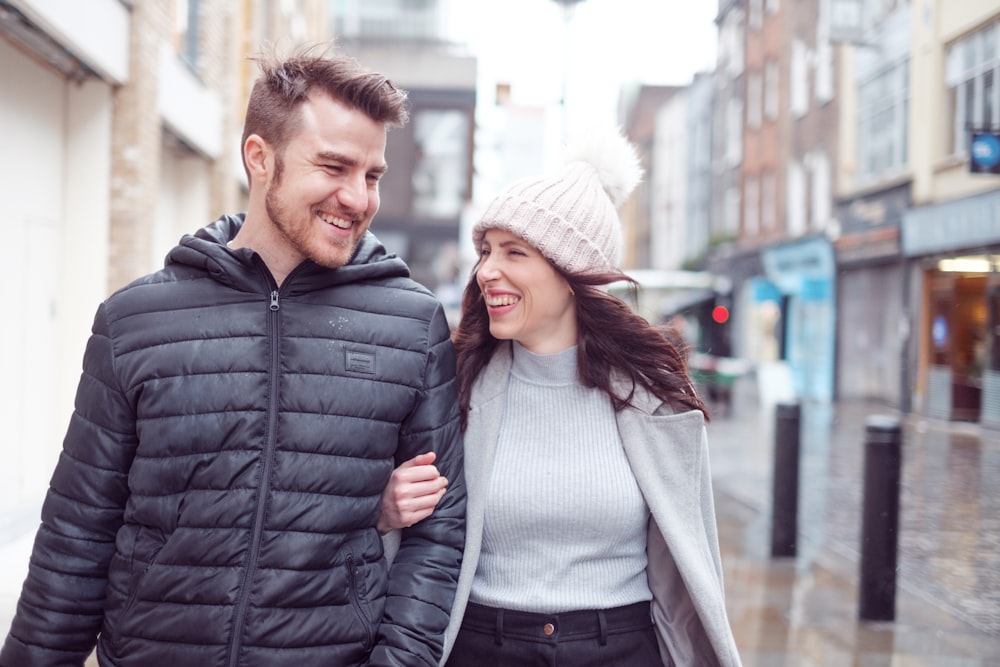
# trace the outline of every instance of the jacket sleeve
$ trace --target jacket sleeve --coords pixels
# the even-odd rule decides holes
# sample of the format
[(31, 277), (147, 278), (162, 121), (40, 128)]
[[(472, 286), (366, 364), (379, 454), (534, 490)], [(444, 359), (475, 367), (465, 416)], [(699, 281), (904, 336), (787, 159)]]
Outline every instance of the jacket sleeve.
[(95, 645), (102, 621), (108, 569), (128, 493), (127, 476), (136, 441), (133, 412), (114, 374), (114, 357), (102, 306), (98, 311), (84, 357), (82, 376), (77, 389), (75, 408), (42, 509), (42, 521), (35, 538), (27, 576), (21, 592), (12, 626), (0, 653), (2, 667), (82, 665)]
[(449, 482), (446, 493), (431, 516), (401, 532), (400, 546), (390, 568), (388, 596), (377, 642), (370, 659), (370, 665), (382, 667), (395, 666), (436, 666), (443, 652), (443, 639), (456, 589), (464, 544), (466, 498), (455, 377), (455, 357), (443, 311), (439, 307), (431, 325), (430, 349), (425, 374), (424, 389), (416, 407), (402, 428), (396, 459), (397, 465), (420, 453), (434, 451), (437, 455), (435, 464)]

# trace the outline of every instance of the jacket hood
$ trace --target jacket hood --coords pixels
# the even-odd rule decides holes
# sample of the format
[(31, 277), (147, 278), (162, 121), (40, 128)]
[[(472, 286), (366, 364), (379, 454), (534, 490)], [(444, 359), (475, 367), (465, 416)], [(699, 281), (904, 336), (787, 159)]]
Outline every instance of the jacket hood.
[[(191, 235), (185, 235), (177, 246), (168, 253), (165, 263), (190, 266), (206, 272), (214, 279), (238, 289), (257, 291), (261, 289), (261, 281), (264, 276), (271, 277), (258, 253), (248, 248), (230, 249), (227, 245), (237, 234), (245, 221), (245, 212), (234, 215), (225, 215)], [(409, 277), (409, 268), (397, 255), (389, 253), (373, 233), (367, 231), (360, 240), (349, 262), (344, 266), (334, 269), (324, 268), (307, 259), (293, 270), (285, 282), (288, 294), (302, 293), (330, 286), (397, 277)]]

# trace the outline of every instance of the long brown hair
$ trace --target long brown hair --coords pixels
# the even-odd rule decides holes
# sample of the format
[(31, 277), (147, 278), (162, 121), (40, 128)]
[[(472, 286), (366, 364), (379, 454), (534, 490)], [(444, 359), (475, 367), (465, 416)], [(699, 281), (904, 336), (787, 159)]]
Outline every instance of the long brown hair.
[[(641, 385), (660, 399), (677, 409), (699, 410), (709, 419), (707, 407), (695, 391), (688, 373), (685, 352), (621, 300), (600, 288), (611, 283), (626, 282), (634, 291), (638, 283), (621, 272), (577, 274), (569, 274), (557, 267), (553, 267), (566, 279), (574, 293), (575, 309), (578, 323), (577, 362), (579, 375), (585, 386), (598, 388), (608, 394), (617, 412), (631, 405), (636, 387)], [(467, 423), (472, 385), (490, 360), (500, 341), (490, 334), (488, 313), (476, 276), (476, 266), (463, 293), (461, 320), (453, 335), (457, 356), (457, 380), (463, 431)], [(631, 380), (631, 390), (624, 396), (617, 395), (612, 386), (615, 371)]]

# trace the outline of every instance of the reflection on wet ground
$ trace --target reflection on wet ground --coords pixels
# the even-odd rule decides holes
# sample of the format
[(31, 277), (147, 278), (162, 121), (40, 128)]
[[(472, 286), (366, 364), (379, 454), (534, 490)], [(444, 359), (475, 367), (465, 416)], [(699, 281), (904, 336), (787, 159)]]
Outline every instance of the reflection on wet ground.
[(858, 617), (856, 563), (832, 550), (807, 563), (803, 558), (769, 558), (769, 542), (759, 537), (769, 530), (768, 522), (754, 509), (729, 496), (718, 493), (718, 509), (729, 615), (745, 667), (924, 667), (986, 667), (1000, 664), (1000, 638), (978, 631), (907, 590), (897, 591), (895, 622), (860, 621)]
[(903, 433), (895, 621), (859, 621), (858, 596), (866, 416), (893, 412), (868, 403), (802, 407), (797, 557), (770, 558), (772, 439), (772, 415), (753, 402), (737, 403), (729, 415), (710, 422), (709, 429), (729, 610), (745, 666), (952, 667), (1000, 666), (1000, 432), (902, 417)]

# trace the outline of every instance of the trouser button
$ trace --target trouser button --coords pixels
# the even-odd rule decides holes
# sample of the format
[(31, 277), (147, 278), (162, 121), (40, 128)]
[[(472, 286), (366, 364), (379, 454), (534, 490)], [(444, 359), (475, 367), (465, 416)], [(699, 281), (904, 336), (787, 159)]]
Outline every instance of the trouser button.
[(543, 631), (546, 636), (550, 636), (554, 634), (555, 630), (554, 624), (550, 623), (546, 623), (543, 627)]

